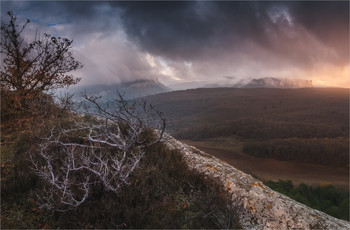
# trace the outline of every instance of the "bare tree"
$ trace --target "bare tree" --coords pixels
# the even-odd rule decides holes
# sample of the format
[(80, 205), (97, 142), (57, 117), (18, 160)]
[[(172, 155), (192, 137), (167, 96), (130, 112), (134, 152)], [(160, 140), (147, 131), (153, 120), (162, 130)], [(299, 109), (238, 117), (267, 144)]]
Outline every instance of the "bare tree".
[(28, 20), (22, 25), (17, 25), (17, 18), (14, 13), (8, 11), (9, 19), (9, 24), (1, 24), (1, 40), (0, 44), (2, 56), (2, 61), (0, 73), (0, 85), (2, 90), (11, 91), (17, 91), (22, 98), (29, 97), (37, 97), (40, 93), (59, 88), (75, 84), (81, 80), (78, 78), (74, 78), (69, 72), (80, 68), (84, 65), (75, 60), (71, 51), (73, 41), (66, 38), (54, 37), (48, 34), (41, 36), (36, 35), (34, 40), (29, 42), (22, 36), (23, 32), (30, 21)]
[[(165, 128), (165, 120), (162, 115), (146, 102), (138, 103), (130, 103), (126, 101), (119, 94), (119, 99), (115, 101), (114, 107), (98, 105), (97, 98), (85, 96), (90, 110), (98, 117), (87, 119), (77, 118), (68, 128), (54, 127), (51, 131), (49, 138), (44, 138), (36, 153), (31, 153), (31, 158), (36, 174), (42, 179), (44, 186), (37, 194), (42, 208), (57, 211), (66, 211), (77, 207), (87, 199), (92, 185), (101, 184), (107, 191), (118, 192), (120, 187), (127, 183), (130, 176), (138, 166), (141, 159), (145, 153), (146, 147), (162, 140)], [(148, 126), (158, 123), (159, 129), (155, 132)]]
[(65, 110), (72, 111), (76, 110), (76, 104), (73, 99), (74, 95), (75, 94), (71, 94), (67, 92), (62, 94), (60, 94), (60, 96), (55, 96), (57, 104), (61, 109)]

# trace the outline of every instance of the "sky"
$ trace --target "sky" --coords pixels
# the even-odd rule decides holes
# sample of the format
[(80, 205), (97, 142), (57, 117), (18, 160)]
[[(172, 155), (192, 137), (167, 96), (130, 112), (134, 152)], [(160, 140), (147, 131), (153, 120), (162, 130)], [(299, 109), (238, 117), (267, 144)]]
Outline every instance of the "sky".
[(73, 73), (76, 77), (82, 77), (81, 85), (110, 84), (139, 79), (156, 79), (168, 86), (189, 82), (203, 82), (207, 84), (229, 85), (255, 78), (269, 77), (312, 80), (314, 85), (350, 87), (349, 40), (349, 1), (334, 2), (320, 1), (274, 1), (270, 2), (266, 1), (181, 1), (171, 2), (160, 1), (156, 2), (114, 1), (1, 1), (1, 21), (5, 24), (8, 20), (7, 11), (12, 10), (20, 20), (30, 19), (31, 23), (25, 28), (26, 39), (30, 40), (35, 32), (44, 33), (73, 39), (73, 50), (75, 58), (84, 64), (83, 68)]

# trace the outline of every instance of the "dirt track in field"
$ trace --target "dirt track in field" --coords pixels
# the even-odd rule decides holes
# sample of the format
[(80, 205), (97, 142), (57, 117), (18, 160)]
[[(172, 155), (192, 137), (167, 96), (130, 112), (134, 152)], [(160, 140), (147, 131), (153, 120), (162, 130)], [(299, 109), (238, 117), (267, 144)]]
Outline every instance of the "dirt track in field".
[(187, 142), (187, 143), (196, 147), (201, 150), (214, 156), (222, 160), (248, 174), (253, 175), (264, 181), (270, 180), (277, 181), (278, 179), (287, 180), (292, 180), (295, 185), (302, 183), (315, 186), (320, 185), (322, 186), (331, 184), (337, 187), (345, 189), (349, 189), (349, 172), (348, 168), (333, 168), (300, 162), (296, 162), (280, 161), (272, 159), (257, 158), (242, 153), (220, 149), (205, 147), (196, 145), (195, 142)]

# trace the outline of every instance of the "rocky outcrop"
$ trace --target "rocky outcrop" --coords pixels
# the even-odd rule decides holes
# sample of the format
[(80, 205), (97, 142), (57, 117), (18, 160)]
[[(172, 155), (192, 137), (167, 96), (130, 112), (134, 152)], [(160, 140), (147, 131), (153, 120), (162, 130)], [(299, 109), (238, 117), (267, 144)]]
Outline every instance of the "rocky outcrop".
[(350, 229), (350, 223), (330, 216), (322, 212), (310, 208), (279, 193), (272, 190), (260, 181), (224, 162), (206, 153), (201, 151), (196, 148), (183, 143), (169, 136), (166, 143), (171, 149), (177, 149), (181, 151), (190, 168), (197, 170), (201, 173), (221, 182), (232, 198), (232, 202), (238, 211), (238, 216), (241, 226), (246, 229), (339, 229)]

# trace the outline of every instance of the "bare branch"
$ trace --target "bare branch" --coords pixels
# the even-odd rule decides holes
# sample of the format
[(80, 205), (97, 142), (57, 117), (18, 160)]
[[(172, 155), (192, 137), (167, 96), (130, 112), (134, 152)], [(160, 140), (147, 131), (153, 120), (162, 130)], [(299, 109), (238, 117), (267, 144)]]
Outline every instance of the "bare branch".
[[(42, 179), (45, 188), (38, 195), (43, 208), (56, 211), (64, 211), (76, 208), (86, 200), (92, 185), (101, 184), (105, 190), (117, 193), (122, 186), (129, 183), (130, 176), (138, 166), (145, 153), (146, 147), (162, 140), (165, 127), (165, 119), (158, 113), (144, 103), (140, 107), (135, 103), (130, 104), (120, 96), (112, 108), (105, 108), (98, 104), (96, 98), (86, 97), (87, 101), (95, 107), (98, 117), (89, 122), (81, 118), (77, 118), (68, 128), (56, 127), (52, 129), (49, 137), (43, 138), (36, 154), (31, 153), (31, 161), (36, 174)], [(156, 132), (147, 127), (151, 122), (155, 123), (155, 115), (157, 115), (162, 129)]]

